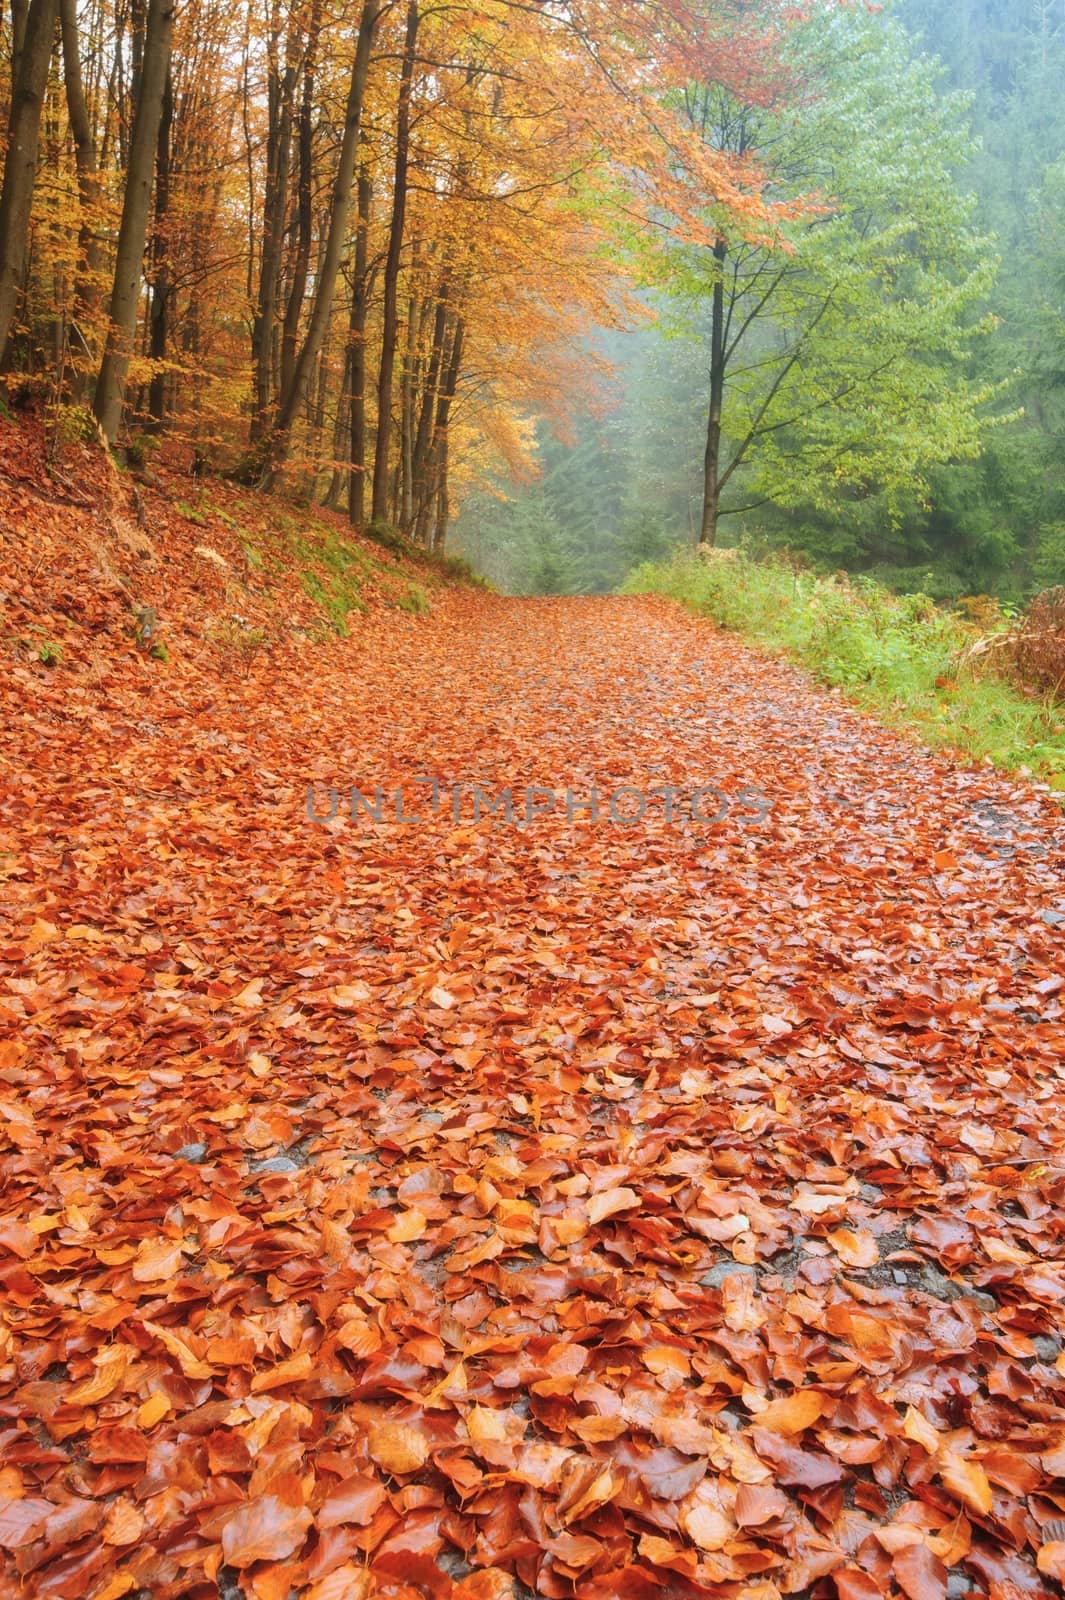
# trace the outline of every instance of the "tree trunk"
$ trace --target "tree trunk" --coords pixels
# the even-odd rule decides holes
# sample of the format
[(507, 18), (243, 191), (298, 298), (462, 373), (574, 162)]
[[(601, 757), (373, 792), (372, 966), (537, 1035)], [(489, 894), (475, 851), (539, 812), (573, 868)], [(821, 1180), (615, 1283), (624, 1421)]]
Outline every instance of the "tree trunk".
[[(100, 274), (102, 266), (103, 248), (97, 224), (100, 201), (100, 186), (94, 139), (84, 90), (75, 0), (60, 0), (60, 13), (65, 91), (71, 135), (73, 141), (81, 218), (79, 226), (79, 259), (75, 290), (75, 316), (82, 341), (87, 352), (92, 324), (101, 298)], [(75, 394), (80, 394), (83, 380), (80, 372), (74, 384)]]
[(346, 110), (345, 126), (333, 194), (325, 247), (319, 267), (316, 288), (308, 327), (285, 390), (281, 393), (276, 420), (264, 459), (263, 486), (269, 486), (288, 455), (292, 426), (303, 399), (327, 331), (344, 246), (361, 128), (362, 111), (369, 70), (371, 49), (385, 0), (365, 0), (359, 26)]
[(358, 225), (356, 234), (354, 276), (349, 331), (350, 382), (350, 447), (349, 520), (360, 528), (365, 522), (366, 443), (366, 331), (369, 294), (368, 246), (372, 199), (372, 179), (365, 165), (360, 171), (358, 182)]
[(17, 79), (20, 66), (20, 59), (25, 41), (29, 8), (28, 0), (11, 0), (11, 41), (10, 64), (12, 83)]
[(298, 126), (297, 142), (299, 159), (296, 204), (297, 242), (295, 263), (285, 311), (281, 350), (280, 387), (282, 393), (291, 381), (296, 361), (298, 331), (309, 271), (313, 226), (312, 210), (314, 91), (317, 48), (320, 25), (320, 3), (315, 0), (311, 17)]
[(442, 349), (442, 374), (435, 394), (431, 439), (426, 454), (419, 486), (419, 500), (416, 524), (416, 540), (429, 548), (435, 548), (434, 517), (438, 522), (438, 508), (441, 483), (447, 474), (448, 436), (450, 414), (462, 361), (465, 331), (464, 321), (460, 316), (456, 321), (448, 344)]
[(402, 382), (401, 433), (401, 460), (402, 486), (399, 525), (404, 533), (408, 533), (412, 527), (414, 515), (414, 417), (417, 351), (418, 341), (418, 302), (413, 293), (409, 298)]
[(381, 359), (378, 380), (378, 405), (372, 503), (372, 521), (387, 523), (389, 512), (389, 459), (392, 419), (391, 415), (398, 323), (398, 285), (404, 235), (408, 182), (411, 89), (416, 41), (420, 17), (418, 0), (408, 0), (406, 31), (399, 87), (392, 217), (384, 280)]
[(323, 503), (327, 508), (335, 511), (340, 509), (348, 478), (345, 463), (350, 436), (351, 348), (346, 351), (343, 375), (332, 432), (332, 467), (330, 485)]
[(292, 97), (297, 65), (289, 58), (283, 76), (277, 69), (275, 39), (268, 77), (267, 167), (263, 203), (263, 238), (256, 312), (252, 331), (255, 407), (252, 420), (251, 434), (254, 441), (266, 431), (273, 398), (273, 351), (277, 299), (280, 280), (285, 217), (287, 202), (291, 138)]
[(429, 362), (414, 448), (413, 472), (418, 523), (423, 527), (432, 493), (431, 474), (433, 438), (433, 421), (441, 386), (441, 374), (445, 353), (448, 317), (449, 284), (446, 275), (441, 280), (437, 294)]
[(168, 349), (171, 291), (168, 263), (168, 218), (170, 199), (171, 159), (171, 136), (174, 106), (172, 72), (167, 72), (157, 140), (156, 168), (155, 216), (152, 244), (152, 278), (149, 320), (149, 355), (155, 364), (150, 381), (148, 405), (151, 432), (161, 432), (165, 422), (167, 379), (163, 366)]
[(448, 480), (449, 456), (448, 439), (446, 433), (440, 443), (439, 478), (437, 493), (436, 524), (431, 547), (435, 553), (443, 553), (450, 516)]
[(448, 491), (450, 414), (456, 393), (464, 349), (465, 323), (462, 317), (457, 317), (441, 391), (438, 399), (434, 429), (435, 449), (437, 460), (436, 474), (438, 503), (436, 532), (432, 544), (433, 549), (443, 549), (449, 516)]
[(110, 307), (110, 327), (96, 388), (94, 412), (109, 443), (113, 446), (120, 426), (128, 364), (135, 337), (156, 150), (169, 68), (175, 0), (149, 0), (143, 57), (130, 144), (130, 155), (116, 257), (114, 282)]
[(31, 0), (15, 62), (17, 74), (13, 80), (8, 144), (0, 193), (0, 353), (5, 355), (25, 270), (32, 199), (36, 172), (41, 114), (53, 47), (56, 16), (56, 0)]
[(704, 471), (703, 509), (699, 543), (711, 546), (715, 545), (720, 508), (720, 474), (721, 430), (724, 394), (725, 358), (724, 264), (727, 252), (726, 241), (718, 239), (713, 252), (716, 268), (712, 312), (710, 390)]

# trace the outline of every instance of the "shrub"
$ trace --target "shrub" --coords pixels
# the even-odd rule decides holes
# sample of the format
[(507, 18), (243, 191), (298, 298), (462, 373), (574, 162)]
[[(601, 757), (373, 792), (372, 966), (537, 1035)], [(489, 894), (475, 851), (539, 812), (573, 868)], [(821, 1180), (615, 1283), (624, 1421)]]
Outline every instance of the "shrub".
[(1025, 680), (1057, 697), (1061, 697), (1065, 688), (1065, 587), (1059, 586), (1044, 591), (1036, 596), (1018, 623), (1013, 638), (1013, 657), (1018, 671)]
[(401, 609), (415, 615), (427, 615), (431, 609), (429, 601), (423, 589), (419, 585), (411, 583), (405, 592), (396, 597), (395, 604)]
[(244, 618), (234, 614), (224, 618), (208, 622), (203, 629), (203, 637), (217, 652), (223, 672), (227, 673), (239, 671), (244, 677), (248, 676), (256, 659), (261, 652), (269, 648), (269, 640), (265, 628), (251, 626)]

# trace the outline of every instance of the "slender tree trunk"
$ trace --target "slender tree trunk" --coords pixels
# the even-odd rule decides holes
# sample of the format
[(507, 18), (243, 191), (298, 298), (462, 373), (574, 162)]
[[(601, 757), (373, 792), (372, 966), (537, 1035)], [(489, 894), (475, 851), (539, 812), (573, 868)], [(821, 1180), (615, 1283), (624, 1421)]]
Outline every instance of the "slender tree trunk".
[(20, 67), (20, 59), (25, 42), (30, 0), (11, 0), (11, 72), (12, 84), (17, 79)]
[[(103, 257), (102, 243), (98, 229), (100, 186), (94, 139), (83, 83), (75, 0), (60, 0), (60, 13), (65, 91), (71, 136), (73, 141), (81, 217), (79, 228), (79, 259), (75, 290), (75, 316), (82, 341), (88, 351), (90, 334), (101, 296), (100, 275)], [(80, 372), (73, 387), (80, 394), (83, 380)]]
[(114, 283), (110, 307), (110, 327), (96, 388), (94, 410), (109, 444), (114, 444), (120, 426), (128, 364), (135, 337), (158, 134), (164, 106), (165, 87), (169, 69), (175, 0), (149, 0), (144, 51), (130, 145), (130, 156), (116, 256)]
[(446, 433), (440, 443), (439, 476), (437, 491), (436, 524), (431, 547), (435, 553), (443, 553), (450, 516), (448, 477), (449, 467), (449, 452), (448, 439)]
[(156, 166), (155, 214), (152, 244), (152, 278), (149, 320), (149, 355), (155, 364), (150, 381), (148, 405), (151, 432), (161, 432), (164, 425), (166, 409), (167, 379), (163, 366), (168, 350), (171, 292), (168, 257), (169, 252), (167, 231), (171, 186), (171, 137), (174, 110), (172, 73), (168, 70), (157, 140)]
[(414, 449), (414, 479), (419, 523), (423, 519), (432, 493), (430, 475), (433, 438), (433, 420), (439, 396), (442, 368), (445, 355), (448, 320), (449, 285), (446, 275), (440, 283), (436, 299), (429, 363), (425, 384)]
[(441, 477), (446, 471), (450, 414), (461, 367), (465, 332), (464, 321), (460, 316), (455, 322), (449, 345), (443, 354), (443, 372), (435, 399), (432, 433), (419, 486), (420, 495), (416, 528), (416, 539), (430, 548), (435, 548), (433, 527), (434, 507), (438, 505)]
[(316, 288), (307, 330), (287, 385), (281, 396), (262, 476), (263, 486), (269, 485), (286, 459), (290, 448), (292, 428), (324, 340), (332, 310), (335, 288), (347, 235), (347, 225), (360, 136), (362, 112), (373, 41), (385, 0), (365, 0), (359, 26), (346, 111), (345, 126), (333, 192), (326, 242), (318, 270)]
[(307, 467), (304, 476), (304, 493), (307, 500), (313, 503), (317, 496), (317, 487), (321, 469), (322, 440), (324, 435), (325, 414), (328, 389), (328, 364), (322, 352), (318, 361), (314, 398), (309, 408), (309, 423), (310, 431)]
[(457, 317), (443, 383), (437, 406), (434, 432), (437, 458), (437, 486), (438, 502), (436, 531), (432, 548), (443, 549), (449, 517), (448, 483), (450, 448), (449, 443), (450, 418), (462, 364), (465, 336), (465, 323), (462, 317)]
[(414, 434), (415, 370), (418, 340), (418, 301), (412, 294), (408, 301), (407, 329), (402, 379), (401, 468), (402, 484), (400, 518), (399, 525), (406, 534), (412, 527), (414, 512)]
[(30, 216), (36, 171), (41, 115), (54, 41), (57, 0), (30, 0), (14, 65), (9, 133), (0, 198), (0, 356), (5, 354), (24, 277), (28, 247)]
[(391, 414), (398, 324), (398, 284), (403, 245), (408, 184), (411, 90), (416, 42), (419, 23), (419, 0), (408, 0), (406, 32), (399, 87), (392, 217), (387, 258), (385, 266), (382, 323), (382, 349), (378, 380), (378, 405), (371, 518), (376, 522), (386, 523), (389, 513), (389, 460), (392, 420)]
[(364, 165), (360, 170), (358, 182), (358, 223), (356, 235), (354, 277), (349, 332), (350, 382), (350, 445), (349, 518), (354, 525), (361, 527), (365, 520), (366, 447), (367, 430), (366, 423), (366, 332), (369, 295), (368, 246), (372, 201), (372, 180), (368, 170)]
[(350, 437), (351, 361), (351, 351), (349, 347), (345, 354), (344, 371), (332, 433), (332, 470), (329, 488), (324, 500), (326, 507), (332, 510), (340, 510), (348, 476), (344, 466)]
[(285, 311), (281, 351), (280, 388), (283, 393), (292, 380), (296, 361), (298, 332), (309, 270), (313, 228), (312, 208), (314, 92), (317, 46), (320, 27), (320, 2), (315, 0), (311, 18), (297, 133), (298, 171), (296, 204), (297, 240), (295, 263)]
[(699, 543), (711, 546), (715, 545), (720, 508), (720, 472), (721, 430), (724, 394), (725, 364), (724, 324), (725, 318), (723, 277), (727, 246), (725, 240), (718, 240), (713, 251), (716, 267), (712, 312), (710, 391), (704, 469), (703, 507)]
[(253, 443), (267, 431), (273, 398), (274, 344), (277, 301), (280, 283), (285, 219), (287, 209), (293, 96), (298, 66), (294, 53), (294, 25), (287, 36), (285, 67), (283, 73), (278, 62), (279, 27), (276, 10), (268, 46), (266, 172), (263, 205), (263, 237), (257, 301), (252, 331), (252, 352), (255, 403), (250, 432)]

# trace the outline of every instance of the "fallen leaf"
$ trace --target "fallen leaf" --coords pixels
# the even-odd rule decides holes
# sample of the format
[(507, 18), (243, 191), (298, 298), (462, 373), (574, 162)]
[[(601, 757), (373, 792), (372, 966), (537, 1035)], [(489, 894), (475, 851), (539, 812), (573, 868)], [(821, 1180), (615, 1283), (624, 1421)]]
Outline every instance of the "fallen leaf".
[(401, 1423), (385, 1423), (373, 1429), (369, 1437), (369, 1449), (372, 1459), (387, 1472), (394, 1476), (403, 1476), (414, 1472), (424, 1465), (428, 1458), (430, 1447), (428, 1439), (414, 1427)]
[(131, 1269), (131, 1273), (135, 1281), (148, 1283), (172, 1279), (182, 1269), (183, 1257), (179, 1241), (160, 1239), (145, 1242), (141, 1245)]
[(803, 1389), (771, 1402), (757, 1417), (758, 1426), (786, 1435), (797, 1435), (813, 1425), (824, 1414), (827, 1402), (823, 1394), (811, 1389)]
[(971, 1511), (978, 1515), (985, 1516), (991, 1511), (993, 1500), (992, 1490), (985, 1472), (979, 1463), (965, 1458), (953, 1450), (943, 1449), (939, 1457), (939, 1475), (945, 1487), (960, 1500)]
[(620, 1187), (603, 1191), (589, 1197), (586, 1205), (590, 1224), (594, 1226), (611, 1216), (638, 1206), (640, 1197), (629, 1187)]
[(313, 1516), (306, 1507), (287, 1504), (275, 1495), (266, 1494), (247, 1501), (227, 1521), (222, 1531), (221, 1542), (226, 1562), (241, 1570), (259, 1561), (280, 1561), (294, 1554), (303, 1545), (307, 1531), (313, 1525)]

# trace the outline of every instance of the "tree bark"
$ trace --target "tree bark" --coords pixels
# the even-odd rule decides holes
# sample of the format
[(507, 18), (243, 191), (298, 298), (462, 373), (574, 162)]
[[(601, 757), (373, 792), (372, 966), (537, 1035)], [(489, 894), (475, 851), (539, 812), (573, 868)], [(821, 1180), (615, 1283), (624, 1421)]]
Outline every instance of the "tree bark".
[(94, 404), (94, 412), (110, 445), (114, 445), (120, 426), (128, 367), (136, 330), (157, 142), (164, 106), (165, 87), (169, 71), (175, 0), (149, 0), (143, 55), (130, 144), (130, 155), (116, 257), (115, 274), (110, 306), (110, 326), (98, 380)]
[[(75, 315), (82, 341), (88, 350), (91, 327), (101, 299), (100, 275), (103, 257), (103, 247), (97, 224), (100, 201), (100, 184), (93, 133), (84, 90), (75, 0), (60, 0), (60, 14), (65, 92), (71, 136), (73, 141), (81, 218), (79, 226), (79, 260), (75, 288)], [(80, 374), (75, 383), (75, 392), (80, 394), (82, 382)]]
[(725, 375), (725, 335), (724, 264), (727, 253), (727, 243), (720, 238), (714, 246), (715, 276), (712, 312), (710, 389), (704, 470), (703, 508), (699, 542), (711, 547), (715, 544), (720, 510), (720, 470), (721, 436)]
[(314, 0), (310, 24), (301, 100), (297, 129), (298, 169), (296, 202), (297, 244), (294, 268), (285, 311), (282, 339), (280, 374), (280, 388), (283, 393), (291, 381), (296, 361), (298, 332), (309, 271), (313, 226), (312, 212), (314, 91), (317, 49), (320, 26), (320, 2)]
[(274, 345), (277, 300), (280, 285), (285, 218), (287, 209), (293, 99), (298, 66), (294, 46), (294, 25), (289, 27), (284, 72), (278, 65), (279, 28), (275, 9), (268, 46), (266, 171), (263, 204), (263, 237), (257, 301), (252, 333), (255, 407), (252, 418), (251, 437), (254, 442), (268, 430), (273, 397)]
[(41, 115), (54, 41), (57, 0), (30, 0), (15, 60), (8, 143), (0, 192), (0, 354), (5, 356), (25, 271), (32, 200), (36, 173)]
[(432, 493), (431, 475), (433, 438), (433, 421), (441, 388), (441, 374), (446, 351), (446, 340), (448, 320), (449, 283), (445, 274), (440, 283), (437, 294), (428, 370), (426, 378), (413, 455), (413, 475), (418, 523), (422, 525)]
[(171, 287), (168, 262), (169, 246), (167, 231), (171, 184), (171, 137), (174, 110), (172, 72), (167, 72), (157, 140), (155, 188), (155, 216), (152, 243), (152, 277), (149, 319), (149, 355), (155, 364), (150, 381), (148, 405), (151, 432), (161, 432), (165, 422), (167, 388), (167, 378), (163, 367), (168, 349), (171, 300)]
[(439, 476), (437, 495), (436, 520), (431, 547), (434, 553), (442, 553), (445, 547), (447, 531), (450, 518), (449, 491), (448, 483), (449, 455), (448, 439), (446, 433), (440, 443)]
[(366, 378), (367, 374), (366, 333), (369, 296), (368, 245), (373, 192), (371, 174), (365, 166), (360, 169), (358, 184), (358, 224), (356, 233), (354, 275), (349, 331), (350, 385), (350, 443), (349, 520), (360, 528), (365, 522), (366, 447)]
[(12, 84), (16, 80), (19, 72), (21, 56), (25, 40), (29, 9), (29, 0), (11, 0), (11, 72)]
[(344, 247), (361, 129), (362, 110), (369, 71), (371, 49), (385, 0), (365, 0), (360, 20), (346, 110), (345, 126), (333, 193), (326, 242), (322, 256), (308, 328), (293, 365), (289, 381), (281, 395), (262, 475), (263, 487), (270, 485), (289, 454), (292, 427), (318, 358), (328, 326)]
[[(417, 508), (416, 539), (430, 549), (437, 549), (437, 540), (440, 535), (440, 494), (448, 485), (448, 430), (451, 425), (451, 412), (462, 366), (462, 349), (465, 339), (465, 323), (457, 316), (435, 405), (432, 440), (422, 476), (421, 499)], [(437, 518), (437, 530), (433, 531), (433, 517)]]
[(399, 86), (392, 216), (383, 287), (382, 348), (378, 379), (378, 405), (372, 501), (373, 522), (387, 523), (389, 515), (389, 461), (392, 421), (391, 415), (398, 325), (398, 285), (404, 236), (408, 181), (411, 95), (415, 49), (419, 22), (419, 0), (408, 0), (406, 31)]
[(413, 523), (414, 510), (414, 417), (419, 314), (418, 299), (412, 294), (408, 300), (407, 325), (401, 391), (402, 395), (401, 416), (401, 467), (402, 485), (399, 524), (403, 532), (408, 533)]

